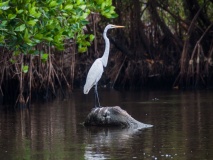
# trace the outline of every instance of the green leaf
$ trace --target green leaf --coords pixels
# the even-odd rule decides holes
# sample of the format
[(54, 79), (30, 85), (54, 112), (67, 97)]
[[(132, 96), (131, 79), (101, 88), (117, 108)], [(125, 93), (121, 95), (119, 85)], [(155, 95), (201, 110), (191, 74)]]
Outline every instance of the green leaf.
[(63, 36), (59, 34), (57, 34), (54, 38), (54, 42), (57, 43), (61, 43), (59, 42), (63, 43), (62, 40), (63, 40)]
[(118, 14), (114, 13), (115, 14), (111, 14), (111, 18), (117, 18), (118, 16)]
[(79, 46), (78, 48), (78, 52), (82, 53), (87, 51), (87, 47), (83, 47)]
[(86, 6), (87, 5), (80, 5), (79, 8), (82, 8), (80, 9), (85, 10)]
[(25, 24), (23, 24), (21, 25), (16, 27), (15, 30), (16, 31), (20, 32), (24, 30), (26, 28)]
[(0, 5), (0, 10), (6, 10), (10, 8), (9, 4), (9, 0), (5, 2), (1, 2)]
[(8, 19), (10, 19), (10, 20), (15, 18), (17, 16), (14, 14), (8, 14)]
[(20, 9), (22, 10), (16, 10), (17, 15), (18, 14), (21, 14), (24, 10)]
[(106, 6), (106, 3), (104, 1), (101, 5), (101, 8), (103, 11)]
[(82, 0), (76, 0), (76, 4), (79, 5), (84, 1)]
[(17, 61), (11, 58), (9, 61), (13, 64), (17, 63), (15, 62)]
[(35, 42), (37, 44), (41, 43), (41, 40), (37, 39), (33, 38), (35, 39), (32, 39), (34, 43)]
[(57, 6), (59, 4), (55, 1), (51, 1), (49, 5), (49, 7), (52, 7), (50, 8)]
[(36, 11), (37, 9), (37, 7), (31, 7), (33, 8), (29, 8), (29, 12), (32, 17), (39, 18), (41, 15), (41, 13)]
[(5, 41), (4, 42), (5, 36), (1, 35), (0, 35), (0, 43), (4, 43)]
[(82, 20), (81, 23), (82, 25), (86, 25), (90, 23), (86, 20)]
[(27, 24), (31, 26), (34, 26), (36, 23), (37, 21), (38, 23), (38, 19), (34, 19), (27, 22)]
[(18, 56), (20, 54), (20, 50), (15, 50), (13, 53), (14, 56)]
[(0, 7), (1, 10), (6, 10), (10, 8), (9, 6), (4, 6)]
[(94, 40), (95, 36), (92, 34), (89, 35), (89, 40), (90, 42)]
[[(7, 20), (3, 20), (2, 22), (1, 20), (0, 26), (3, 27), (5, 27), (7, 25), (8, 21)], [(1, 28), (1, 29), (2, 29), (3, 28)]]
[(48, 54), (47, 53), (43, 53), (42, 55), (41, 53), (41, 58), (42, 62), (46, 62), (48, 59)]
[(43, 38), (43, 34), (37, 33), (39, 34), (37, 34), (33, 37), (40, 40)]
[(25, 65), (23, 66), (22, 67), (22, 71), (23, 73), (27, 73), (29, 68), (29, 66)]
[(64, 45), (61, 43), (54, 43), (55, 47), (59, 50), (64, 50)]
[(91, 46), (91, 43), (87, 41), (86, 41), (84, 45), (87, 46)]
[(43, 37), (43, 39), (49, 42), (53, 41), (53, 38), (51, 37)]
[(62, 14), (64, 17), (68, 17), (70, 15), (66, 13), (62, 13)]
[(27, 28), (25, 29), (24, 38), (24, 42), (28, 44), (30, 46), (31, 46), (35, 45), (31, 39), (30, 41), (30, 37), (31, 35), (29, 33)]
[(83, 13), (81, 17), (84, 19), (86, 19), (87, 18), (89, 14), (87, 13)]
[(25, 29), (24, 38), (25, 41), (29, 39), (29, 36), (28, 29)]
[(64, 9), (64, 10), (68, 10), (68, 11), (73, 9), (73, 5), (71, 4), (69, 4), (65, 6)]
[(110, 6), (107, 7), (103, 10), (106, 12), (110, 12), (111, 8)]

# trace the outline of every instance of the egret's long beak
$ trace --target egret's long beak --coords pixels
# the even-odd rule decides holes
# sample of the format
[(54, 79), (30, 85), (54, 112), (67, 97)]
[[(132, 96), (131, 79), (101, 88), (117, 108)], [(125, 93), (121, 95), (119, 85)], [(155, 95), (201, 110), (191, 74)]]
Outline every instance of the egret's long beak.
[(125, 26), (113, 25), (114, 28), (124, 28)]

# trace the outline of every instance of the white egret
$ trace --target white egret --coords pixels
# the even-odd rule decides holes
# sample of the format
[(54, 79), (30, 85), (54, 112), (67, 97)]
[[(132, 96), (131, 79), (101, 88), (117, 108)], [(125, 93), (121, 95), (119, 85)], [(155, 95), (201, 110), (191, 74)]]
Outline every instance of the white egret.
[[(100, 107), (100, 104), (98, 95), (97, 86), (98, 82), (100, 79), (104, 70), (104, 66), (105, 67), (107, 66), (109, 53), (110, 45), (109, 39), (107, 37), (107, 32), (109, 29), (118, 28), (124, 28), (124, 26), (121, 26), (109, 24), (109, 25), (106, 26), (103, 33), (103, 37), (105, 41), (105, 50), (103, 56), (101, 58), (97, 58), (94, 62), (89, 70), (88, 74), (87, 75), (86, 82), (84, 86), (84, 94), (88, 94), (88, 93), (93, 86), (94, 86), (95, 92), (95, 107)], [(98, 101), (98, 106), (96, 105), (96, 101)]]

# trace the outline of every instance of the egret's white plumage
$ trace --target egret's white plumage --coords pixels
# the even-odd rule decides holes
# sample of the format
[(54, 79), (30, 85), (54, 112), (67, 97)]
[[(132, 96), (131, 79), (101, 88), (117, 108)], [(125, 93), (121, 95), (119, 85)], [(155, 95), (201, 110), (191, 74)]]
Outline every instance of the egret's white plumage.
[[(109, 39), (107, 37), (107, 32), (109, 29), (116, 28), (122, 28), (125, 26), (119, 26), (110, 24), (106, 26), (104, 30), (103, 35), (105, 42), (105, 49), (104, 53), (102, 57), (95, 60), (93, 64), (89, 70), (86, 80), (86, 82), (84, 86), (84, 94), (88, 94), (88, 93), (93, 86), (95, 86), (95, 95), (98, 100), (98, 104), (99, 102), (98, 94), (97, 90), (97, 86), (98, 82), (100, 79), (104, 70), (103, 66), (104, 67), (106, 67), (108, 62), (109, 51), (110, 47)], [(100, 108), (100, 103), (99, 106)]]
[(88, 93), (93, 86), (97, 84), (101, 77), (103, 72), (103, 64), (100, 57), (99, 59), (98, 57), (98, 60), (97, 58), (91, 67), (88, 73), (85, 86), (84, 87), (84, 94), (88, 94)]

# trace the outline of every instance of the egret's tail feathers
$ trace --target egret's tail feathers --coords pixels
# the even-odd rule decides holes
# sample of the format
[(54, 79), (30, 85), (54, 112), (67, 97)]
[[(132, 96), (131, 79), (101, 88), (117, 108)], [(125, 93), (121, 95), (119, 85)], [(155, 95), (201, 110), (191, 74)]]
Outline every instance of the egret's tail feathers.
[(88, 89), (88, 88), (84, 86), (84, 92), (83, 90), (84, 94), (88, 94), (90, 89)]
[(84, 91), (84, 94), (88, 94), (88, 91)]
[(86, 82), (86, 84), (84, 86), (84, 94), (88, 94), (90, 90), (93, 86), (95, 84), (89, 83), (91, 82)]

